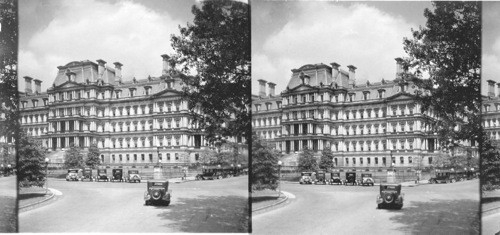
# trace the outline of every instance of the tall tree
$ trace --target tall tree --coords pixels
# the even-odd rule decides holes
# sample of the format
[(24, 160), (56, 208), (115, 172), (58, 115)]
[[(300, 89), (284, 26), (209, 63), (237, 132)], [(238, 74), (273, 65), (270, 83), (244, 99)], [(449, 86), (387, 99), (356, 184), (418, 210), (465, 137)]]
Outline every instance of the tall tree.
[(268, 147), (254, 132), (252, 136), (252, 155), (251, 180), (251, 187), (252, 191), (257, 190), (269, 189), (274, 190), (278, 187), (279, 173), (279, 167), (278, 163), (280, 155), (278, 152)]
[(18, 181), (20, 187), (38, 186), (42, 186), (45, 182), (46, 171), (46, 167), (45, 158), (47, 154), (47, 150), (43, 148), (40, 142), (27, 136), (21, 132), (20, 137), (17, 141), (19, 146), (17, 151), (18, 155), (17, 176)]
[(300, 153), (298, 160), (298, 167), (300, 171), (316, 171), (318, 168), (318, 161), (316, 157), (314, 155), (313, 151), (309, 149), (306, 147), (305, 146), (302, 153)]
[[(171, 42), (175, 52), (170, 58), (172, 73), (181, 72), (187, 85), (184, 91), (184, 96), (189, 102), (189, 107), (193, 118), (207, 134), (206, 139), (212, 143), (220, 142), (224, 136), (243, 136), (250, 140), (251, 119), (249, 109), (251, 103), (250, 84), (250, 60), (251, 62), (249, 8), (248, 4), (235, 1), (223, 0), (215, 0), (213, 1), (203, 1), (200, 8), (195, 5), (191, 8), (194, 15), (193, 25), (188, 23), (186, 27), (180, 27), (180, 35), (172, 35)], [(195, 111), (200, 108), (202, 115)]]
[(83, 155), (80, 148), (73, 145), (71, 145), (68, 151), (67, 149), (64, 156), (64, 164), (66, 168), (80, 168), (84, 166), (84, 160)]
[(327, 170), (333, 167), (334, 166), (333, 161), (333, 153), (330, 148), (325, 148), (322, 152), (322, 154), (320, 158), (319, 167), (320, 169)]
[(100, 152), (98, 146), (95, 144), (91, 144), (88, 151), (87, 156), (85, 160), (85, 165), (89, 167), (94, 168), (100, 165), (101, 164), (100, 157), (99, 158)]
[[(17, 82), (17, 60), (18, 36), (17, 1), (11, 0), (5, 0), (0, 3), (0, 22), (1, 26), (0, 31), (0, 136), (6, 137), (8, 141), (20, 138), (19, 134), (20, 126), (18, 121), (19, 119), (18, 105), (19, 101)], [(13, 144), (16, 145), (15, 149), (18, 149), (17, 145), (20, 142), (14, 141)], [(8, 163), (10, 164), (15, 163), (15, 160)]]
[(480, 111), (481, 98), (480, 91), (481, 47), (481, 2), (447, 2), (433, 2), (434, 10), (425, 9), (424, 15), (427, 19), (426, 26), (412, 31), (413, 38), (404, 38), (404, 49), (410, 57), (405, 60), (405, 67), (409, 72), (403, 75), (403, 79), (411, 79), (422, 89), (416, 92), (417, 100), (422, 103), (422, 110), (432, 110), (437, 117), (427, 120), (430, 127), (439, 134), (439, 140), (442, 146), (452, 147), (460, 145), (462, 140), (471, 140), (477, 144), (482, 134)]

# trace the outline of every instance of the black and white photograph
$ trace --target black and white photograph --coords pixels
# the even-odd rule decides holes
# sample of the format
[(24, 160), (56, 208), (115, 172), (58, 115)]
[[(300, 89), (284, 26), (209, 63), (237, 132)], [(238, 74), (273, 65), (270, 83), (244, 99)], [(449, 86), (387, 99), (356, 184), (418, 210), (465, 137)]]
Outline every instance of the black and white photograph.
[(20, 0), (19, 5), (19, 27), (18, 74), (20, 135), (18, 141), (18, 155), (17, 176), (19, 187), (19, 232), (68, 233), (123, 233), (185, 233), (245, 233), (250, 231), (250, 217), (248, 185), (248, 141), (250, 134), (250, 46), (249, 3), (235, 1), (83, 0), (68, 1), (60, 0), (36, 1)]
[(252, 207), (252, 231), (257, 234), (480, 234), (480, 218), (479, 143), (482, 137), (481, 120), (480, 72), (481, 66), (481, 2), (370, 2), (252, 1), (252, 174), (250, 179)]
[(17, 192), (15, 170), (16, 172), (16, 158), (15, 141), (18, 128), (17, 123), (17, 107), (18, 103), (17, 96), (17, 45), (18, 41), (17, 6), (14, 1), (2, 0), (0, 3), (0, 233), (12, 233), (17, 232)]
[(500, 20), (500, 3), (496, 2), (483, 2), (482, 27), (482, 46), (483, 50), (482, 57), (482, 77), (481, 81), (482, 109), (482, 117), (485, 137), (481, 154), (481, 160), (482, 205), (482, 225), (481, 234), (496, 234), (500, 233), (500, 138), (500, 79), (497, 77), (500, 72), (500, 29), (499, 24)]

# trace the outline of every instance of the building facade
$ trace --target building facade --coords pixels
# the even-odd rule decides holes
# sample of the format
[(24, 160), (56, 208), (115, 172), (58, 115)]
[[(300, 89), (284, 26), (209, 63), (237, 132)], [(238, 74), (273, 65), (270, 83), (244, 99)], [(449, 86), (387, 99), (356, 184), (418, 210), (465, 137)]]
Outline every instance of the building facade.
[(355, 84), (356, 67), (349, 65), (347, 71), (340, 69), (340, 64), (309, 64), (292, 70), (292, 76), (286, 89), (279, 95), (274, 95), (274, 83), (269, 84), (270, 94), (265, 93), (266, 80), (259, 80), (259, 95), (253, 95), (253, 131), (284, 154), (287, 164), (296, 166), (299, 153), (306, 147), (320, 156), (322, 150), (328, 148), (334, 152), (334, 167), (372, 168), (397, 167), (411, 168), (415, 169), (429, 167), (440, 154), (445, 154), (437, 140), (437, 133), (430, 133), (430, 127), (425, 123), (425, 118), (435, 118), (433, 111), (421, 113), (420, 103), (415, 102), (413, 93), (418, 88), (410, 81), (405, 81), (400, 75), (402, 71), (401, 59), (397, 58), (395, 79), (375, 83)]
[(500, 146), (500, 83), (496, 83), (496, 82), (492, 80), (488, 80), (488, 92), (486, 96), (483, 96), (482, 103), (482, 115), (483, 127), (487, 135), (493, 142), (496, 146)]
[[(26, 134), (41, 140), (43, 146), (49, 148), (51, 163), (64, 163), (64, 151), (72, 145), (87, 149), (92, 144), (96, 144), (100, 150), (101, 163), (108, 165), (150, 165), (160, 163), (168, 165), (198, 163), (202, 152), (210, 149), (202, 131), (190, 118), (187, 101), (182, 99), (181, 94), (184, 84), (179, 74), (171, 74), (166, 55), (162, 55), (163, 69), (161, 76), (126, 81), (122, 79), (122, 64), (116, 61), (113, 68), (106, 66), (105, 60), (89, 61), (75, 61), (59, 67), (54, 83), (46, 92), (41, 92), (41, 81), (25, 76), (26, 90), (20, 94), (21, 110), (21, 125)], [(241, 138), (233, 138), (242, 142)], [(33, 82), (35, 89), (31, 90)]]

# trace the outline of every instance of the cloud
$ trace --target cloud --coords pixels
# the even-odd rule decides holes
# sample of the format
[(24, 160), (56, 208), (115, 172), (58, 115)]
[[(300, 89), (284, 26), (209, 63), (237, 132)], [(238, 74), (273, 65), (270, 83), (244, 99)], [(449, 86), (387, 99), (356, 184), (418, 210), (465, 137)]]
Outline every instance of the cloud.
[[(72, 61), (90, 60), (95, 62), (98, 58), (108, 62), (108, 66), (113, 67), (113, 63), (118, 61), (124, 64), (123, 71), (124, 80), (134, 77), (138, 79), (146, 78), (148, 75), (155, 76), (161, 75), (162, 64), (160, 54), (171, 53), (170, 40), (170, 34), (178, 34), (178, 25), (183, 23), (175, 20), (167, 14), (161, 14), (142, 5), (128, 1), (119, 1), (115, 3), (103, 2), (92, 0), (76, 0), (74, 1), (63, 1), (58, 5), (59, 9), (55, 11), (54, 17), (46, 27), (38, 30), (29, 40), (26, 47), (21, 47), (19, 55), (19, 71), (20, 77), (29, 76), (42, 80), (42, 91), (51, 86), (56, 76), (57, 66), (64, 65)], [(24, 82), (20, 82), (20, 87), (24, 91)]]
[(275, 33), (269, 36), (261, 49), (255, 50), (252, 59), (253, 94), (258, 94), (258, 84), (256, 80), (263, 79), (277, 83), (276, 91), (279, 92), (286, 88), (291, 75), (290, 70), (306, 64), (324, 63), (328, 64), (334, 62), (341, 64), (341, 68), (347, 70), (347, 65), (353, 65), (358, 68), (356, 78), (358, 83), (369, 81), (375, 82), (383, 79), (394, 79), (396, 67), (394, 58), (406, 56), (403, 49), (403, 38), (411, 36), (410, 28), (416, 28), (416, 25), (412, 25), (400, 17), (390, 15), (375, 8), (362, 4), (355, 4), (348, 6), (336, 4), (314, 3), (303, 4), (291, 20)]

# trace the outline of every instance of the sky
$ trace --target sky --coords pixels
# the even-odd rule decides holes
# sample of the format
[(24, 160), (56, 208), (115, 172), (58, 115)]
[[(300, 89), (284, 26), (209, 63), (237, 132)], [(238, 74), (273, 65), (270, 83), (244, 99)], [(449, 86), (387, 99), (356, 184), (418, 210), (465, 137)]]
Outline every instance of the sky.
[[(482, 78), (482, 89), (481, 94), (486, 95), (487, 93), (487, 80), (492, 80), (496, 82), (500, 82), (500, 10), (500, 2), (483, 2), (482, 27), (482, 68), (481, 72)], [(495, 90), (497, 97), (499, 94), (495, 85)]]
[(114, 0), (49, 0), (43, 1), (19, 0), (19, 84), (21, 92), (25, 89), (23, 76), (28, 76), (42, 80), (42, 92), (53, 84), (57, 71), (57, 66), (65, 65), (69, 62), (87, 60), (94, 61), (101, 59), (107, 62), (107, 66), (114, 68), (113, 62), (119, 62), (123, 64), (122, 72), (124, 80), (130, 80), (134, 77), (141, 79), (151, 76), (161, 76), (162, 62), (161, 54), (169, 54), (173, 52), (170, 41), (170, 34), (179, 34), (178, 25), (186, 26), (188, 22), (192, 22), (194, 17), (191, 12), (192, 5), (200, 2), (193, 0), (126, 0), (122, 1)]
[(332, 1), (328, 2), (282, 1), (252, 1), (252, 94), (258, 94), (258, 80), (263, 79), (277, 84), (275, 93), (279, 93), (285, 89), (291, 76), (291, 70), (306, 64), (312, 64), (323, 63), (328, 65), (333, 62), (340, 64), (342, 69), (347, 70), (348, 64), (357, 67), (356, 74), (356, 83), (377, 82), (383, 79), (390, 80), (395, 79), (396, 67), (395, 57), (406, 57), (403, 47), (403, 37), (411, 37), (411, 28), (418, 30), (419, 26), (425, 26), (426, 20), (423, 14), (425, 8), (432, 8), (431, 2), (344, 2)]

